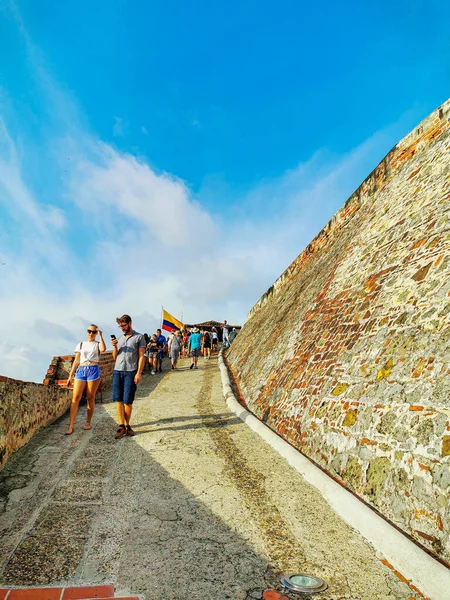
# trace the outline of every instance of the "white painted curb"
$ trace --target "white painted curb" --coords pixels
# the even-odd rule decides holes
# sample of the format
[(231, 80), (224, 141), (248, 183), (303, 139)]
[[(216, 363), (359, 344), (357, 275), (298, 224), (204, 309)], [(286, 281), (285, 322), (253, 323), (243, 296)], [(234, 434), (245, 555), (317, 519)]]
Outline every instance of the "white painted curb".
[(375, 550), (379, 553), (398, 571), (425, 595), (433, 600), (450, 600), (450, 570), (422, 550), (343, 487), (336, 482), (249, 412), (240, 405), (236, 399), (231, 386), (227, 367), (224, 363), (221, 350), (219, 357), (219, 368), (221, 372), (223, 393), (229, 408), (234, 413), (271, 446), (312, 485), (317, 488), (335, 512), (374, 546)]

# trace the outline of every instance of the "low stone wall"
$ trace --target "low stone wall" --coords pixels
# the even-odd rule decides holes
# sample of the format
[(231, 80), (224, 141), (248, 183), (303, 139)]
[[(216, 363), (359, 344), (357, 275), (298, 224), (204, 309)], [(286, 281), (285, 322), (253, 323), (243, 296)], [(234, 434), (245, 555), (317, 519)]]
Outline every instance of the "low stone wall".
[[(75, 355), (64, 355), (66, 356), (53, 357), (46, 374), (44, 381), (44, 385), (50, 385), (65, 386), (75, 357)], [(111, 386), (114, 367), (115, 362), (112, 356), (112, 351), (108, 351), (100, 355), (100, 365), (102, 380), (102, 390), (108, 389)]]
[(0, 376), (0, 470), (4, 467), (10, 455), (28, 442), (37, 431), (49, 424), (66, 412), (70, 404), (71, 392), (57, 387), (22, 381)]
[(393, 149), (326, 226), (252, 309), (246, 324), (226, 354), (230, 367), (249, 409), (276, 432), (443, 561), (450, 564), (450, 128), (450, 100), (432, 114)]

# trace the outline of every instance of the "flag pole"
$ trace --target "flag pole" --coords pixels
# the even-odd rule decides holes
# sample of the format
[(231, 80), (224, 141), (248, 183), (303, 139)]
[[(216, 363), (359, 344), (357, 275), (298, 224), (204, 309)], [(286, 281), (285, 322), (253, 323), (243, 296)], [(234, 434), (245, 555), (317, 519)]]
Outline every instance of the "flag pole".
[(163, 305), (161, 305), (161, 322), (160, 327), (162, 330), (163, 320)]

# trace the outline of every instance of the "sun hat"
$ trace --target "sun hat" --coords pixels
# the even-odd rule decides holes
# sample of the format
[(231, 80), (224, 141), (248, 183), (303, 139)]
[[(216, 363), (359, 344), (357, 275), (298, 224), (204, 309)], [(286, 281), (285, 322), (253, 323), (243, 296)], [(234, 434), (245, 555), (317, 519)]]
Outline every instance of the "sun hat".
[(199, 333), (199, 329), (196, 327), (194, 327), (192, 331), (194, 333)]

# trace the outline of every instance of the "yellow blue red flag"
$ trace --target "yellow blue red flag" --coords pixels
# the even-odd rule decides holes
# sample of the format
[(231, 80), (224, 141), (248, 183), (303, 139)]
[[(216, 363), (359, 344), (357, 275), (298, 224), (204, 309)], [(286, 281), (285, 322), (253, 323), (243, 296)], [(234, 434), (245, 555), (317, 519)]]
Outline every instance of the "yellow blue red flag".
[(169, 331), (174, 331), (178, 329), (184, 329), (184, 324), (180, 321), (178, 320), (169, 313), (163, 309), (163, 316), (162, 329)]

